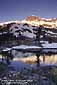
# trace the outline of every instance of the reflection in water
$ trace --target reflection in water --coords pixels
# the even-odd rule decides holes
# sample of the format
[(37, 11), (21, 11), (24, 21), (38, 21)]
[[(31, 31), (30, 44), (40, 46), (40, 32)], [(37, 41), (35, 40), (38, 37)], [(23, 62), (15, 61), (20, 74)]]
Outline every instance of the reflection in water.
[(52, 64), (57, 63), (57, 55), (49, 55), (51, 56), (46, 55), (45, 58), (45, 63), (46, 63), (49, 64), (47, 63)]
[(40, 66), (40, 61), (39, 56), (40, 58), (40, 51), (39, 53), (37, 52), (36, 51), (37, 61), (37, 66)]
[(10, 60), (12, 60), (14, 56), (13, 57), (12, 53), (4, 50), (5, 51), (1, 51), (0, 55), (3, 63), (4, 60), (6, 60), (6, 62), (9, 66), (10, 63)]
[[(57, 63), (57, 55), (56, 54), (52, 55), (44, 55), (46, 54), (42, 55), (39, 55), (39, 53), (34, 54), (36, 53), (32, 53), (24, 52), (26, 53), (21, 52), (15, 52), (14, 57), (12, 55), (13, 59), (12, 60), (9, 58), (11, 61), (20, 61), (30, 64), (34, 64), (38, 63), (38, 66), (40, 64), (41, 65), (45, 64), (44, 65), (52, 64), (52, 65)], [(0, 55), (0, 61), (2, 59), (2, 55)], [(15, 54), (17, 53), (17, 55)]]
[(21, 58), (17, 57), (13, 58), (13, 61), (20, 61), (31, 64), (36, 62), (37, 60), (37, 56), (33, 55), (34, 56), (23, 57)]
[(38, 59), (37, 55), (38, 56), (39, 56), (39, 60), (40, 64), (47, 64), (45, 65), (50, 64), (56, 64), (57, 62), (57, 55), (56, 54), (52, 55), (47, 55), (43, 54), (45, 55), (40, 55), (40, 56), (35, 54), (32, 54), (34, 55), (23, 57), (15, 57), (14, 56), (13, 61), (20, 61), (31, 64), (36, 63), (36, 62)]

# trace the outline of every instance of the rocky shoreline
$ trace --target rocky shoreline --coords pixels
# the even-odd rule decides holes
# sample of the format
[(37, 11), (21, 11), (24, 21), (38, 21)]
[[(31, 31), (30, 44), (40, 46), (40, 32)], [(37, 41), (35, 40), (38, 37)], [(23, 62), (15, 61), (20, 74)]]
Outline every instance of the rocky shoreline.
[[(3, 83), (8, 83), (6, 81), (10, 82), (10, 80), (13, 81), (20, 83), (24, 82), (25, 84), (23, 85), (29, 85), (27, 84), (32, 85), (32, 84), (35, 85), (40, 85), (38, 84), (43, 85), (47, 85), (45, 84), (50, 85), (57, 85), (57, 67), (55, 66), (41, 66), (35, 69), (31, 68), (31, 69), (24, 68), (19, 70), (15, 70), (14, 68), (7, 65), (3, 63), (0, 63), (0, 70), (1, 68), (0, 75), (0, 84)], [(21, 85), (22, 85), (24, 84), (19, 84)], [(11, 83), (12, 83), (13, 82), (11, 82)], [(17, 85), (18, 85), (18, 84), (17, 84)]]

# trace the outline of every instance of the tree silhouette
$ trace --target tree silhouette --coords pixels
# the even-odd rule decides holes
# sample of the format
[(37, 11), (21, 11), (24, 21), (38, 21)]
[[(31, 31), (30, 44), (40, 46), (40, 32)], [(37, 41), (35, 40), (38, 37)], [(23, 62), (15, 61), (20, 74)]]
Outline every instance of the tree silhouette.
[(41, 45), (40, 44), (40, 38), (42, 30), (42, 26), (39, 26), (41, 27), (37, 28), (36, 38), (37, 44)]

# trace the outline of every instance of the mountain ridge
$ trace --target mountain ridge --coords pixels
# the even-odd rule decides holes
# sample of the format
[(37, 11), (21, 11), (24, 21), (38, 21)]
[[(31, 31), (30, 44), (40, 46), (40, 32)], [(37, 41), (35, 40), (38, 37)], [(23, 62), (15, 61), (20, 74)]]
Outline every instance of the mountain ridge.
[(57, 28), (57, 18), (52, 18), (46, 19), (48, 18), (43, 18), (42, 18), (34, 15), (30, 16), (27, 17), (23, 20), (10, 21), (6, 22), (0, 23), (1, 26), (5, 24), (16, 23), (26, 23), (34, 26), (38, 26), (38, 28), (41, 24), (43, 27), (50, 28)]

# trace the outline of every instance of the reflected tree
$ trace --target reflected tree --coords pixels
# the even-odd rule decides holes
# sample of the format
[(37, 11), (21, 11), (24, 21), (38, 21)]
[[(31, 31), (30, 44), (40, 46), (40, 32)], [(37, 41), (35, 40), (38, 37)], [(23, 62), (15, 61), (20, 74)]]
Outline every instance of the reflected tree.
[(39, 56), (40, 58), (40, 52), (36, 52), (37, 60), (37, 66), (40, 66), (40, 61)]
[(2, 51), (1, 55), (2, 53), (2, 63), (4, 61), (4, 57), (8, 65), (9, 63), (10, 65), (10, 60), (12, 60), (14, 56), (12, 54), (10, 50), (10, 52), (8, 51)]

